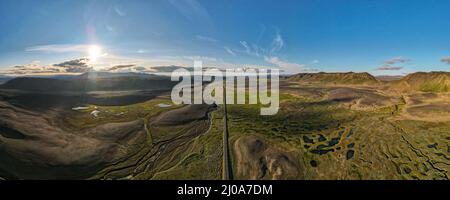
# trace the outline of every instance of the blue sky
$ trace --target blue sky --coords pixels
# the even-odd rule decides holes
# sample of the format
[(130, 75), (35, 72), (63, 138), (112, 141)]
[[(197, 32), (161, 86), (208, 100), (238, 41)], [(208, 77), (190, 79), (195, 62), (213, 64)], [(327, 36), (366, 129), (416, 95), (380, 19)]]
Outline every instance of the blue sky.
[(111, 0), (38, 0), (1, 0), (0, 5), (0, 69), (5, 70), (17, 65), (39, 67), (60, 63), (68, 60), (89, 56), (89, 48), (94, 44), (101, 47), (102, 53), (97, 64), (100, 68), (115, 65), (127, 64), (143, 66), (174, 65), (192, 65), (192, 60), (201, 59), (208, 65), (226, 66), (235, 65), (262, 66), (279, 66), (293, 72), (310, 71), (366, 71), (376, 75), (387, 74), (391, 75), (408, 73), (416, 71), (448, 70), (450, 61), (450, 1), (394, 0), (291, 0), (147, 0), (131, 0), (127, 1)]

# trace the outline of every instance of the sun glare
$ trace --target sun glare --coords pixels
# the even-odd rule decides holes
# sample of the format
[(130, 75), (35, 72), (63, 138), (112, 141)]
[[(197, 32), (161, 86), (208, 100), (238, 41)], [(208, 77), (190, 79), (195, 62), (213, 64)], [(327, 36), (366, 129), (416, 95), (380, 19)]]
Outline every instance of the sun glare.
[(88, 53), (90, 61), (91, 61), (95, 62), (102, 54), (102, 48), (100, 46), (96, 45), (91, 45), (88, 49)]

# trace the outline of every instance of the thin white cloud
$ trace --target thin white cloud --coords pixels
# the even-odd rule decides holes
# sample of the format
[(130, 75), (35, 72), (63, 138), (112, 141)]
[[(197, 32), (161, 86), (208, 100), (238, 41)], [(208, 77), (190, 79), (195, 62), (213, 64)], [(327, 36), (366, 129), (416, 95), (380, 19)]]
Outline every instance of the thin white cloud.
[(391, 65), (399, 63), (404, 63), (409, 61), (409, 59), (404, 58), (400, 56), (396, 56), (398, 57), (391, 58), (390, 60), (386, 61), (386, 65), (387, 64)]
[(283, 48), (284, 46), (284, 41), (280, 33), (278, 32), (280, 31), (277, 31), (275, 36), (272, 42), (271, 54), (272, 53), (273, 53), (277, 52)]
[(443, 62), (449, 64), (450, 64), (450, 56), (447, 57), (443, 58), (442, 57), (441, 62)]
[(105, 28), (110, 32), (113, 32), (114, 30), (113, 26), (109, 25), (110, 24), (105, 24)]
[(252, 44), (252, 47), (254, 54), (258, 57), (262, 56), (261, 55), (261, 49), (258, 45), (254, 44)]
[(275, 56), (276, 57), (265, 57), (265, 61), (269, 63), (273, 64), (279, 67), (280, 67), (280, 69), (287, 73), (298, 73), (304, 71), (315, 71), (306, 69), (304, 64), (292, 63), (285, 61), (281, 60), (280, 58)]
[(240, 44), (244, 47), (246, 52), (249, 53), (250, 53), (250, 49), (246, 41), (240, 41)]
[[(285, 46), (285, 42), (280, 32), (277, 28), (275, 28), (276, 30), (275, 35), (272, 39), (271, 43), (266, 45), (267, 48), (262, 47), (259, 45), (245, 41), (240, 41), (240, 45), (245, 49), (241, 52), (248, 54), (247, 55), (259, 57), (271, 57), (275, 55)], [(262, 31), (265, 32), (265, 26), (262, 27), (264, 27)], [(258, 43), (259, 41), (261, 39), (258, 39)], [(258, 36), (261, 37), (263, 36)]]
[(224, 47), (225, 51), (231, 55), (234, 56), (236, 56), (236, 53), (234, 51), (227, 47)]
[(69, 44), (54, 44), (52, 45), (48, 45), (34, 46), (26, 48), (25, 51), (32, 52), (32, 51), (51, 52), (59, 53), (74, 52), (86, 52), (90, 46), (91, 45), (81, 44), (75, 44), (77, 45)]
[(125, 69), (126, 70), (130, 70), (130, 68), (134, 68), (137, 66), (130, 64), (128, 65), (117, 65), (112, 67), (107, 70), (110, 71), (121, 71)]
[(202, 41), (210, 42), (213, 43), (218, 42), (218, 40), (214, 38), (206, 36), (200, 35), (196, 35), (196, 39)]
[(81, 59), (76, 59), (63, 62), (58, 64), (54, 64), (53, 66), (55, 67), (59, 67), (65, 71), (63, 72), (74, 73), (82, 73), (90, 71), (92, 68), (93, 67), (89, 65), (89, 59), (85, 58), (79, 58)]
[[(39, 74), (40, 75), (80, 74), (89, 71), (122, 72), (158, 73), (157, 72), (170, 70), (173, 66), (184, 67), (188, 68), (193, 66), (194, 60), (199, 60), (203, 61), (203, 67), (206, 68), (231, 69), (235, 68), (274, 68), (269, 66), (246, 64), (241, 64), (229, 63), (219, 58), (204, 56), (161, 56), (143, 59), (141, 58), (135, 58), (112, 55), (107, 55), (100, 58), (95, 62), (90, 62), (85, 58), (80, 58), (63, 61), (57, 64), (49, 65), (44, 66), (37, 62), (26, 65), (14, 66), (3, 71), (2, 74), (13, 75), (20, 75), (22, 76)], [(153, 67), (157, 67), (160, 69), (155, 71)], [(169, 68), (166, 70), (161, 70), (165, 67)]]
[(196, 23), (202, 22), (204, 26), (211, 27), (212, 27), (213, 24), (210, 15), (206, 9), (196, 0), (168, 0), (170, 4), (176, 8), (180, 14), (190, 21)]
[(193, 60), (211, 61), (215, 61), (222, 60), (214, 57), (200, 56), (183, 56), (184, 59)]
[[(398, 57), (394, 57), (386, 61), (380, 66), (375, 70), (382, 71), (396, 71), (401, 70), (405, 67), (402, 66), (397, 66), (402, 64), (403, 64), (410, 61), (410, 59), (404, 58), (401, 56), (396, 56)], [(398, 65), (396, 66), (393, 65)]]
[[(296, 63), (288, 62), (280, 59), (277, 55), (281, 49), (283, 49), (285, 45), (285, 42), (278, 28), (274, 27), (275, 31), (275, 35), (272, 39), (272, 42), (267, 45), (267, 48), (264, 48), (255, 44), (251, 44), (246, 41), (240, 41), (240, 45), (244, 48), (244, 51), (239, 51), (248, 55), (253, 56), (265, 58), (264, 59), (265, 62), (278, 66), (284, 73), (289, 73), (289, 74), (308, 71), (317, 71), (314, 69), (307, 69), (304, 64), (300, 64)], [(262, 34), (266, 31), (265, 26), (262, 26)], [(313, 64), (320, 62), (314, 59)], [(262, 38), (261, 34), (258, 38), (258, 42)]]
[(247, 54), (247, 55), (259, 57), (261, 56), (261, 52), (265, 52), (265, 50), (261, 48), (254, 44), (251, 45), (245, 41), (240, 41), (240, 45), (241, 44), (243, 48), (244, 46), (244, 50), (243, 52)]
[(90, 71), (93, 67), (88, 64), (88, 59), (84, 58), (75, 59), (52, 65), (41, 65), (37, 62), (33, 61), (32, 63), (24, 65), (19, 65), (15, 66), (10, 69), (6, 70), (5, 74), (21, 75), (40, 74), (65, 74), (82, 73)]
[(144, 49), (140, 49), (136, 51), (137, 53), (142, 54), (146, 53), (149, 51)]
[(263, 37), (265, 33), (267, 28), (265, 28), (267, 27), (263, 24), (258, 25), (260, 26), (260, 32), (257, 38), (256, 42), (259, 43)]
[(114, 8), (114, 12), (115, 10), (116, 14), (122, 17), (126, 16), (128, 14), (123, 10), (125, 9), (121, 9), (123, 8), (118, 5), (115, 5)]

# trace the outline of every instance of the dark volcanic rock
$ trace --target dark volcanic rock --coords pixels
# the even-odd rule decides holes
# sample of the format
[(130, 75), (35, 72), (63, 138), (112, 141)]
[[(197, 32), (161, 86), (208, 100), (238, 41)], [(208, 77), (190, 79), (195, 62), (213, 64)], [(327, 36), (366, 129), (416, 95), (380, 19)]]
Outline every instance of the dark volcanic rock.
[(347, 160), (349, 160), (349, 159), (353, 158), (354, 154), (354, 150), (348, 150), (346, 156)]
[(307, 136), (304, 135), (303, 138), (304, 142), (307, 143), (313, 143), (313, 139), (311, 139)]
[(312, 167), (317, 167), (318, 163), (317, 165), (317, 161), (313, 160), (312, 161), (311, 159), (310, 164)]
[(325, 141), (326, 141), (326, 137), (321, 134), (319, 136), (319, 140), (320, 142)]
[(427, 146), (428, 148), (432, 148), (437, 149), (438, 144), (436, 143), (428, 145)]

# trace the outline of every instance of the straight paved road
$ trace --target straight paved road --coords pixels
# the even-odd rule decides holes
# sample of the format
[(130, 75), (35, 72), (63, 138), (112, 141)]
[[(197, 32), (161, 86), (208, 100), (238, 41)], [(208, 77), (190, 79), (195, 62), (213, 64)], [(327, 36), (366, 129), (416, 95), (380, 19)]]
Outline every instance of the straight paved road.
[(229, 150), (228, 145), (229, 147), (228, 135), (229, 137), (228, 128), (227, 110), (226, 95), (226, 90), (224, 86), (223, 98), (224, 98), (223, 106), (224, 108), (224, 113), (223, 142), (223, 180), (232, 180), (232, 174), (231, 161), (229, 155)]

